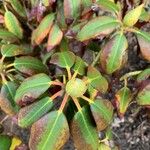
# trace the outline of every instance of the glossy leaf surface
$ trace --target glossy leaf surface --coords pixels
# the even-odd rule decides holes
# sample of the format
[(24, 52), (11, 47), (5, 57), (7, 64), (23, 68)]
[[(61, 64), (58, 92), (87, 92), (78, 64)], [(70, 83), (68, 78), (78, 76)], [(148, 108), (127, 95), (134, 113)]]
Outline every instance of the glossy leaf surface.
[(105, 9), (103, 10), (107, 9), (106, 10), (117, 13), (119, 11), (119, 7), (116, 5), (118, 4), (116, 4), (110, 0), (98, 0), (97, 3), (99, 5), (101, 5), (99, 6)]
[(124, 58), (128, 45), (126, 37), (121, 33), (116, 35), (111, 39), (110, 39), (102, 49), (100, 59), (101, 65), (103, 69), (108, 74), (110, 74), (121, 68), (122, 64), (123, 64)]
[(77, 39), (80, 41), (85, 41), (96, 37), (100, 35), (105, 36), (111, 33), (119, 24), (117, 20), (111, 17), (105, 16), (100, 16), (102, 17), (97, 17), (91, 20), (86, 24), (85, 25), (81, 30), (82, 31), (79, 31), (77, 35)]
[(6, 11), (4, 16), (5, 24), (8, 30), (18, 37), (20, 39), (24, 38), (23, 37), (23, 31), (21, 27), (19, 22), (13, 13), (9, 11)]
[(90, 105), (91, 111), (95, 120), (98, 130), (99, 131), (101, 131), (105, 129), (111, 122), (113, 118), (113, 107), (110, 101), (101, 99), (97, 99), (92, 103)]
[(73, 139), (75, 147), (80, 150), (80, 149), (85, 150), (97, 150), (98, 146), (98, 134), (95, 128), (92, 123), (92, 121), (89, 114), (89, 110), (85, 108), (82, 108), (82, 110), (77, 112), (74, 117), (73, 120), (72, 124), (71, 125), (71, 132)]
[(149, 49), (150, 45), (150, 33), (144, 31), (138, 30), (139, 31), (135, 32), (137, 36), (138, 41), (140, 48), (140, 52), (141, 50), (142, 55), (146, 60), (150, 61), (150, 47)]
[(6, 30), (1, 28), (0, 31), (0, 39), (2, 39), (13, 43), (14, 42), (18, 41), (17, 35), (16, 37), (13, 33), (12, 33)]
[(26, 13), (24, 8), (22, 4), (21, 4), (19, 0), (8, 0), (8, 3), (9, 1), (15, 11), (21, 16), (24, 17), (26, 17)]
[(31, 51), (31, 50), (22, 46), (13, 44), (6, 44), (1, 47), (1, 52), (3, 56), (8, 57), (16, 56), (30, 53)]
[(22, 105), (25, 103), (26, 105), (26, 103), (34, 101), (36, 99), (46, 91), (50, 86), (51, 79), (46, 74), (40, 73), (42, 74), (33, 75), (33, 76), (28, 78), (24, 80), (17, 90), (16, 92), (15, 99), (16, 103)]
[(142, 4), (138, 6), (134, 9), (132, 10), (131, 10), (127, 13), (123, 19), (123, 23), (127, 26), (133, 26), (135, 23), (136, 25), (136, 23), (138, 20), (140, 16), (144, 5)]
[(48, 97), (46, 97), (42, 99), (37, 102), (34, 103), (21, 109), (20, 110), (18, 116), (18, 122), (19, 126), (23, 127), (27, 127), (31, 125), (39, 119), (51, 109), (53, 105), (52, 100)]
[(80, 57), (76, 56), (75, 65), (74, 63), (73, 69), (75, 72), (81, 75), (84, 75), (85, 74), (86, 64), (85, 63)]
[(150, 68), (148, 68), (144, 70), (137, 76), (137, 81), (140, 82), (145, 80), (149, 78), (150, 76)]
[(137, 97), (137, 103), (140, 105), (146, 105), (144, 106), (149, 105), (150, 105), (150, 81), (146, 81), (148, 82), (139, 90)]
[(53, 13), (52, 13), (50, 14), (49, 14), (42, 19), (42, 20), (36, 29), (33, 31), (31, 39), (32, 39), (32, 44), (35, 45), (33, 44), (38, 45), (44, 40), (44, 39), (48, 34), (53, 24), (54, 18), (55, 17)]
[(41, 61), (34, 57), (28, 56), (21, 56), (23, 57), (16, 58), (14, 62), (14, 67), (21, 72), (26, 74), (28, 75), (32, 75), (38, 73), (43, 73), (41, 72), (46, 73), (47, 73), (47, 69), (46, 67)]
[(53, 48), (59, 44), (60, 44), (61, 41), (63, 36), (63, 32), (62, 32), (57, 24), (54, 24), (51, 29), (49, 35), (47, 45), (47, 51), (49, 51), (53, 49)]
[(46, 115), (39, 120), (35, 123), (33, 125), (31, 129), (31, 134), (29, 144), (30, 149), (37, 150), (59, 150), (66, 142), (69, 138), (69, 129), (68, 124), (66, 118), (63, 113), (61, 113), (57, 111), (54, 111)]
[(8, 82), (2, 85), (4, 86), (1, 87), (0, 98), (0, 106), (3, 111), (7, 114), (11, 116), (15, 115), (17, 111), (17, 109), (16, 105), (14, 101), (15, 93), (16, 93), (17, 85), (13, 82), (10, 81)]
[(91, 66), (89, 66), (88, 69), (87, 75), (89, 84), (96, 89), (103, 93), (105, 93), (107, 91), (108, 87), (108, 83), (106, 79), (105, 80), (105, 76), (104, 78), (99, 71), (95, 68)]
[(50, 63), (52, 63), (57, 65), (63, 68), (71, 68), (73, 65), (75, 61), (75, 56), (72, 52), (68, 51), (63, 51), (65, 52), (60, 52), (56, 53), (53, 55), (52, 55)]
[(116, 94), (116, 96), (117, 100), (116, 98), (118, 105), (118, 109), (120, 114), (123, 115), (126, 111), (132, 99), (132, 95), (130, 89), (126, 87), (121, 88)]
[(64, 3), (64, 14), (66, 19), (75, 19), (80, 15), (81, 7), (81, 0), (65, 0)]

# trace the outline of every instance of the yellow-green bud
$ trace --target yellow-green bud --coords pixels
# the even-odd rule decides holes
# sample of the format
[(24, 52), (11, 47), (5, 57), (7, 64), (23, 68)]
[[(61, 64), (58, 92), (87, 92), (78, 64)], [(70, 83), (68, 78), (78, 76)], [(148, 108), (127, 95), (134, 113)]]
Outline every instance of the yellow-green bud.
[(79, 97), (83, 95), (86, 91), (87, 90), (87, 86), (86, 86), (85, 82), (78, 78), (74, 78), (76, 79), (71, 79), (71, 80), (67, 82), (66, 86), (66, 90), (67, 94), (73, 97)]

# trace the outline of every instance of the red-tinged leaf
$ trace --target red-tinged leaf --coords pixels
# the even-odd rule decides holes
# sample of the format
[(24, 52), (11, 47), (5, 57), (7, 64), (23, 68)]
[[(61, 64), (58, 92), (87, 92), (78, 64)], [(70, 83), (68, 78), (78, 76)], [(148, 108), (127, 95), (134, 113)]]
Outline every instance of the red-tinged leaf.
[(137, 97), (137, 102), (139, 105), (148, 106), (150, 105), (150, 81), (148, 80), (147, 82), (146, 80), (146, 84), (142, 86), (142, 87), (139, 91)]
[(129, 88), (125, 87), (122, 88), (117, 92), (115, 96), (116, 96), (116, 98), (118, 105), (118, 110), (120, 115), (124, 115), (124, 114), (126, 111), (132, 99), (132, 94)]
[(24, 80), (17, 90), (16, 93), (15, 98), (14, 98), (16, 103), (22, 106), (23, 105), (27, 105), (25, 104), (30, 103), (32, 102), (39, 97), (50, 87), (51, 83), (51, 79), (46, 74), (40, 73), (41, 74), (33, 75), (33, 76), (28, 78)]
[(60, 52), (56, 53), (53, 55), (52, 56), (50, 62), (50, 63), (55, 64), (63, 68), (71, 68), (73, 65), (75, 61), (75, 56), (72, 52), (68, 51), (63, 51), (65, 52)]
[(17, 85), (13, 82), (8, 82), (4, 84), (3, 85), (1, 89), (0, 96), (0, 106), (3, 111), (7, 114), (11, 116), (15, 115), (18, 109), (14, 101), (15, 93), (16, 93)]
[(14, 67), (21, 72), (28, 75), (33, 75), (39, 73), (47, 73), (48, 71), (45, 65), (38, 59), (34, 57), (28, 56), (21, 56), (23, 57), (15, 58), (14, 65)]
[(23, 29), (22, 29), (20, 24), (18, 20), (15, 15), (11, 12), (10, 11), (6, 11), (4, 16), (5, 24), (8, 30), (18, 37), (20, 39), (24, 38), (23, 37)]
[(18, 114), (18, 125), (21, 127), (25, 128), (31, 125), (39, 119), (45, 114), (52, 108), (53, 104), (52, 99), (51, 101), (50, 97), (46, 97), (42, 99), (37, 102), (34, 103), (21, 109), (20, 110)]
[(150, 68), (148, 68), (144, 70), (137, 76), (137, 81), (140, 82), (141, 82), (149, 78), (150, 76)]
[(73, 139), (75, 147), (79, 150), (97, 150), (98, 148), (98, 134), (94, 126), (93, 126), (91, 117), (89, 113), (89, 110), (85, 107), (80, 111), (78, 111), (75, 115), (73, 119), (73, 121), (71, 125), (71, 132)]
[(92, 103), (90, 105), (91, 111), (95, 120), (98, 130), (99, 131), (101, 131), (105, 129), (111, 122), (113, 118), (113, 107), (110, 101), (102, 99), (97, 99)]
[(146, 60), (150, 61), (150, 33), (143, 31), (139, 30), (134, 33), (138, 36), (137, 37), (140, 48), (140, 52), (141, 50), (142, 55)]
[(81, 0), (65, 0), (64, 3), (64, 13), (67, 23), (70, 23), (67, 21), (72, 20), (73, 20), (80, 16), (81, 8)]
[(0, 24), (3, 24), (4, 22), (4, 16), (0, 15)]
[(56, 111), (54, 111), (46, 115), (39, 120), (35, 123), (33, 125), (31, 129), (31, 133), (29, 143), (29, 148), (33, 150), (57, 150), (61, 149), (62, 146), (66, 143), (69, 138), (69, 129), (68, 124), (66, 118), (63, 113)]
[(79, 31), (77, 35), (77, 39), (80, 41), (85, 41), (93, 38), (97, 38), (95, 37), (102, 35), (100, 36), (105, 36), (109, 34), (116, 28), (119, 26), (119, 22), (114, 18), (106, 16), (102, 16), (100, 17), (96, 17), (88, 22), (89, 23), (85, 24), (81, 30), (82, 31)]
[(8, 31), (5, 29), (1, 28), (0, 31), (0, 39), (2, 39), (10, 42), (11, 43), (19, 41), (18, 40), (17, 36), (16, 36), (12, 33)]
[(110, 39), (102, 49), (100, 59), (101, 65), (103, 69), (107, 74), (111, 74), (117, 70), (121, 68), (124, 63), (126, 55), (126, 50), (128, 46), (127, 40), (124, 34), (120, 33), (118, 34), (117, 34), (111, 39)]
[(21, 45), (9, 44), (4, 44), (6, 45), (2, 45), (1, 50), (1, 52), (4, 57), (11, 57), (21, 55), (25, 54), (23, 55), (31, 53), (31, 49), (25, 47)]
[(63, 36), (63, 32), (62, 32), (57, 24), (54, 24), (51, 29), (49, 35), (47, 45), (47, 51), (48, 51), (52, 50), (55, 46), (59, 45), (61, 41)]
[(43, 18), (38, 27), (33, 31), (32, 35), (31, 39), (32, 37), (32, 42), (33, 46), (35, 43), (35, 45), (39, 45), (44, 39), (48, 34), (53, 24), (54, 19), (55, 15), (52, 13), (50, 14), (49, 14)]
[(58, 24), (61, 28), (63, 30), (67, 28), (67, 26), (65, 20), (64, 11), (63, 2), (61, 1), (60, 0), (58, 4), (57, 8), (58, 6), (57, 15), (57, 20)]
[(89, 66), (88, 69), (87, 75), (89, 84), (96, 89), (101, 92), (104, 93), (107, 91), (108, 87), (108, 83), (106, 79), (105, 80), (105, 76), (104, 78), (99, 71), (95, 68), (91, 66)]

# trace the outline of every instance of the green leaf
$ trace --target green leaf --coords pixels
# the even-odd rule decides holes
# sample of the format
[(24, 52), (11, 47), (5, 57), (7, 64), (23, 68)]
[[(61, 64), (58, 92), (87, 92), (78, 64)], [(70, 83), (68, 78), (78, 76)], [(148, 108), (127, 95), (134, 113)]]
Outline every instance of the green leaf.
[(33, 76), (28, 78), (24, 80), (17, 90), (16, 93), (15, 97), (15, 101), (17, 104), (24, 105), (24, 103), (31, 102), (38, 98), (40, 96), (49, 88), (51, 83), (51, 79), (46, 74), (40, 73), (41, 74), (33, 75)]
[(48, 51), (52, 50), (55, 46), (59, 45), (63, 37), (63, 32), (62, 32), (57, 24), (54, 24), (51, 29), (49, 35), (47, 45), (47, 51)]
[(116, 98), (118, 105), (118, 110), (120, 114), (120, 115), (124, 115), (124, 114), (126, 111), (132, 99), (132, 94), (129, 88), (128, 87), (124, 87), (122, 88), (118, 91), (117, 92), (115, 96), (116, 96)]
[(142, 5), (137, 6), (135, 9), (131, 10), (124, 16), (123, 21), (124, 25), (128, 26), (132, 26), (136, 24), (139, 19), (140, 16), (143, 8), (144, 4), (140, 4)]
[(138, 36), (137, 37), (140, 48), (140, 52), (141, 50), (142, 55), (146, 60), (150, 61), (150, 47), (149, 49), (150, 45), (150, 33), (144, 31), (138, 30), (134, 33)]
[(109, 146), (103, 143), (100, 143), (98, 149), (99, 150), (112, 150)]
[(95, 68), (91, 66), (89, 66), (88, 69), (87, 75), (89, 84), (96, 89), (103, 93), (105, 93), (107, 91), (108, 87), (108, 83), (106, 79), (105, 80), (105, 76), (104, 78), (99, 71)]
[(41, 118), (40, 120), (33, 124), (32, 128), (31, 129), (31, 134), (29, 142), (29, 147), (30, 149), (39, 150), (57, 150), (61, 149), (61, 148), (66, 142), (69, 138), (69, 129), (68, 124), (66, 118), (63, 113), (62, 113), (58, 111), (54, 111), (50, 113)]
[(81, 0), (65, 0), (64, 3), (64, 12), (65, 18), (70, 20), (71, 19), (75, 19), (80, 16), (81, 10)]
[(82, 0), (82, 6), (85, 8), (92, 6), (92, 0)]
[(123, 62), (125, 59), (126, 50), (128, 46), (127, 40), (124, 34), (120, 33), (118, 34), (117, 34), (111, 39), (106, 44), (102, 49), (100, 59), (102, 68), (104, 69), (107, 74), (111, 74), (116, 71), (122, 67)]
[(64, 12), (63, 1), (59, 1), (57, 4), (57, 9), (58, 7), (57, 12), (57, 20), (58, 24), (62, 30), (62, 31), (67, 28), (67, 26), (65, 20)]
[(0, 31), (0, 39), (8, 41), (12, 43), (18, 41), (18, 38), (12, 33), (6, 30), (1, 28)]
[(119, 12), (119, 7), (116, 5), (118, 4), (116, 4), (110, 0), (98, 0), (96, 3), (101, 7), (105, 9), (103, 10), (106, 10), (117, 13)]
[(60, 66), (58, 67), (67, 68), (71, 68), (73, 65), (75, 61), (75, 56), (72, 52), (68, 51), (63, 51), (65, 52), (60, 52), (56, 53), (53, 55), (52, 56), (50, 62), (50, 63)]
[(48, 72), (46, 67), (41, 61), (36, 58), (29, 56), (21, 56), (23, 57), (15, 58), (14, 65), (14, 67), (21, 72), (27, 74), (27, 75), (31, 75), (39, 73), (46, 73)]
[(20, 55), (27, 54), (31, 53), (31, 50), (27, 48), (20, 45), (10, 44), (6, 44), (1, 47), (1, 52), (3, 56), (7, 57), (11, 57)]
[(77, 39), (80, 41), (85, 41), (90, 39), (95, 38), (100, 35), (105, 36), (111, 33), (119, 24), (119, 22), (115, 19), (111, 17), (106, 16), (102, 16), (100, 17), (96, 17), (88, 22), (89, 23), (85, 24), (81, 30), (82, 31), (79, 31), (77, 35)]
[(53, 104), (52, 99), (51, 101), (50, 97), (46, 97), (42, 99), (37, 102), (34, 103), (21, 109), (20, 110), (18, 116), (18, 125), (21, 127), (25, 128), (31, 125), (39, 119), (45, 114), (52, 108)]
[(146, 11), (143, 7), (141, 14), (139, 18), (140, 20), (148, 22), (149, 20), (150, 22), (150, 12)]
[(92, 103), (90, 105), (91, 111), (95, 120), (98, 130), (99, 131), (101, 131), (105, 129), (111, 122), (113, 118), (113, 107), (110, 101), (102, 99), (97, 99)]
[(86, 108), (82, 108), (82, 110), (77, 112), (74, 117), (73, 120), (72, 124), (71, 125), (71, 132), (76, 149), (89, 150), (87, 149), (92, 150), (97, 150), (98, 148), (98, 134), (95, 128), (92, 123), (91, 116), (89, 114), (89, 110), (85, 107)]
[(20, 2), (19, 0), (7, 0), (9, 3), (10, 1), (10, 3), (13, 8), (20, 16), (25, 17), (26, 17), (26, 13), (24, 8)]
[(18, 108), (15, 103), (14, 100), (15, 95), (17, 87), (16, 83), (15, 83), (11, 81), (7, 82), (4, 84), (3, 85), (1, 88), (0, 97), (0, 106), (3, 111), (10, 116), (11, 116), (15, 115), (18, 110)]
[(9, 11), (6, 11), (4, 16), (5, 24), (8, 30), (18, 37), (20, 39), (24, 38), (23, 37), (23, 31), (21, 27), (19, 22), (13, 13)]
[(74, 63), (73, 69), (75, 72), (81, 75), (84, 75), (85, 74), (86, 64), (85, 63), (80, 57), (76, 56), (75, 65)]
[(0, 135), (0, 150), (9, 150), (10, 146), (11, 146), (11, 138), (9, 136), (5, 135)]
[(148, 80), (144, 86), (143, 84), (143, 86), (139, 91), (137, 97), (137, 103), (140, 105), (150, 105), (150, 83)]
[(55, 17), (56, 16), (52, 13), (44, 17), (38, 26), (32, 33), (32, 35), (31, 40), (33, 45), (39, 45), (44, 39), (48, 34), (53, 24), (53, 22)]
[(137, 81), (140, 82), (145, 80), (149, 78), (150, 76), (150, 68), (148, 68), (144, 70), (137, 76)]

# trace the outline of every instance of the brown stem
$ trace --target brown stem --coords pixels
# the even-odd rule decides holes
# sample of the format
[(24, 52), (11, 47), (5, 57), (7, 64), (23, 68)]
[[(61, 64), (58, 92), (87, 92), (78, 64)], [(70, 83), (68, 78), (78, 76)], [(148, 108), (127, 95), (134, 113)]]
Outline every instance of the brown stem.
[(62, 112), (67, 102), (69, 95), (66, 93), (64, 96), (63, 100), (59, 109), (59, 112)]

